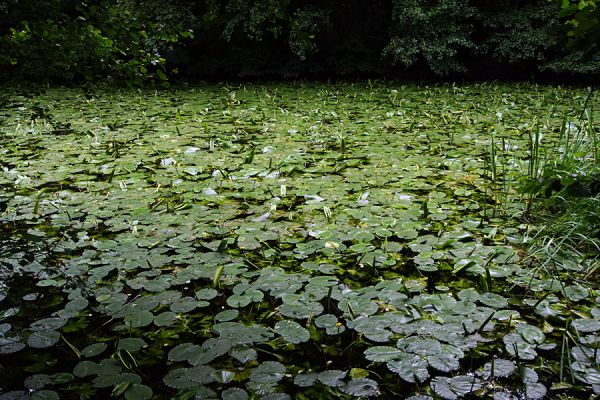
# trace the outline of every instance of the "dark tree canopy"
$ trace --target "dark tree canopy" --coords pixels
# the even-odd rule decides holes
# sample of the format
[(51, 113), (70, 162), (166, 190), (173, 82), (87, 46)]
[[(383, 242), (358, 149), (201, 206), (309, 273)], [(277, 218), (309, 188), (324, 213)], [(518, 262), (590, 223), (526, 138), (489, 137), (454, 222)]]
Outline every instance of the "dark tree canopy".
[(506, 77), (549, 72), (572, 76), (598, 74), (599, 11), (595, 1), (563, 0), (516, 1), (502, 0), (376, 0), (372, 1), (258, 0), (44, 0), (34, 1), (0, 0), (0, 71), (9, 76), (38, 81), (51, 80), (65, 82), (102, 79), (133, 82), (181, 77), (191, 79), (214, 77), (383, 76), (400, 77), (457, 76)]

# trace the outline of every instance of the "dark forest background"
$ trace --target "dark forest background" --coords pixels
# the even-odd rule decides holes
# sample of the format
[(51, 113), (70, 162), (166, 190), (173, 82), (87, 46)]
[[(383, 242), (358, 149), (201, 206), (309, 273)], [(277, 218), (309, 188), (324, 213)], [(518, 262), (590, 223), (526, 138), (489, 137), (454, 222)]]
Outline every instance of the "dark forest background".
[(200, 0), (0, 0), (0, 74), (3, 78), (41, 82), (77, 83), (84, 81), (111, 80), (119, 82), (134, 82), (186, 80), (190, 81), (213, 78), (272, 79), (282, 78), (383, 77), (407, 79), (522, 79), (597, 80), (600, 70), (600, 53), (597, 48), (599, 11), (595, 1), (571, 0), (534, 1), (492, 0)]

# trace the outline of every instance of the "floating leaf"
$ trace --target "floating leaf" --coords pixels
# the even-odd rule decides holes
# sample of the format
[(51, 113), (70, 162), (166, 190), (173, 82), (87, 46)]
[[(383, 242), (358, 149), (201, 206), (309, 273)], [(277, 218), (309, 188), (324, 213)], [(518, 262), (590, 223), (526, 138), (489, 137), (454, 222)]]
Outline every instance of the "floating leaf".
[(285, 341), (289, 343), (296, 344), (308, 341), (310, 337), (309, 331), (304, 328), (296, 322), (289, 320), (282, 320), (277, 323), (274, 328), (275, 332), (282, 336)]
[(535, 400), (542, 399), (546, 396), (547, 390), (545, 386), (543, 384), (539, 383), (527, 383), (525, 386), (525, 392), (527, 399)]
[(248, 400), (249, 397), (247, 392), (244, 390), (240, 388), (231, 388), (224, 390), (221, 394), (221, 399), (224, 400)]
[(537, 355), (534, 345), (533, 345), (526, 341), (524, 339), (521, 335), (512, 333), (504, 336), (503, 340), (505, 344), (505, 348), (508, 353), (513, 356), (517, 356), (521, 359), (528, 360), (534, 360)]
[(106, 350), (108, 346), (104, 343), (97, 343), (90, 345), (81, 350), (80, 355), (87, 358), (91, 357), (94, 357), (102, 353)]
[(317, 317), (314, 321), (315, 325), (319, 328), (325, 328), (328, 335), (336, 335), (341, 333), (345, 330), (345, 326), (339, 322), (335, 315), (329, 314), (324, 314)]
[(64, 318), (50, 317), (52, 318), (47, 318), (43, 319), (33, 322), (30, 326), (30, 330), (35, 331), (45, 331), (56, 330), (61, 328), (67, 324), (68, 319)]
[(133, 384), (128, 386), (124, 394), (126, 400), (147, 400), (152, 398), (153, 392), (151, 388), (147, 386), (140, 384)]
[(168, 356), (168, 360), (175, 362), (185, 361), (194, 356), (195, 356), (200, 349), (200, 346), (190, 343), (183, 343), (176, 346), (169, 351)]
[(144, 340), (140, 338), (121, 338), (117, 344), (117, 350), (125, 350), (131, 352), (136, 352), (142, 349), (146, 344)]
[(481, 388), (482, 386), (478, 379), (473, 376), (459, 376), (461, 375), (450, 378), (446, 377), (436, 377), (431, 382), (431, 386), (436, 394), (445, 399), (452, 400), (456, 399)]
[(33, 390), (39, 390), (45, 387), (54, 383), (52, 379), (48, 375), (44, 374), (36, 374), (26, 378), (24, 382), (24, 386), (28, 389)]
[(571, 325), (578, 331), (582, 333), (588, 333), (593, 332), (600, 331), (600, 320), (594, 319), (580, 319), (573, 320)]
[(517, 330), (526, 341), (532, 344), (539, 344), (543, 343), (545, 339), (545, 335), (542, 330), (534, 326), (527, 324), (521, 324), (517, 326)]
[(495, 377), (506, 377), (512, 374), (516, 369), (516, 365), (513, 361), (502, 359), (494, 359), (493, 361), (485, 364), (481, 373), (481, 375), (485, 380)]
[(10, 339), (12, 340), (4, 340), (0, 342), (0, 354), (10, 354), (15, 353), (25, 348), (27, 346), (26, 345), (15, 340)]
[(173, 302), (170, 307), (170, 310), (175, 313), (187, 313), (195, 309), (198, 305), (198, 301), (191, 297), (183, 297)]
[(428, 365), (427, 361), (418, 355), (404, 355), (401, 359), (387, 362), (387, 366), (392, 372), (396, 373), (407, 382), (414, 383), (418, 380), (420, 382), (424, 382), (429, 376), (427, 367)]
[(283, 377), (285, 372), (285, 366), (278, 362), (268, 361), (261, 364), (251, 372), (250, 379), (255, 382), (258, 383), (266, 384), (279, 382)]
[(336, 370), (327, 370), (318, 374), (318, 380), (325, 385), (333, 387), (339, 387), (344, 386), (344, 382), (341, 380), (346, 377), (347, 373), (346, 371)]
[(393, 347), (387, 346), (375, 346), (367, 349), (364, 353), (366, 358), (371, 361), (380, 362), (385, 362), (397, 359), (401, 357), (404, 353), (403, 351)]
[(564, 288), (564, 292), (567, 297), (571, 300), (576, 302), (584, 299), (588, 297), (589, 293), (587, 289), (580, 285), (571, 285)]
[(303, 374), (299, 374), (294, 377), (294, 384), (300, 387), (309, 387), (313, 386), (318, 378), (318, 374), (316, 373), (301, 373)]
[(31, 334), (28, 339), (28, 343), (30, 347), (37, 348), (47, 348), (52, 346), (56, 344), (60, 340), (61, 334), (55, 331), (36, 331)]
[(186, 389), (198, 387), (215, 381), (213, 368), (203, 365), (190, 368), (181, 368), (172, 370), (165, 376), (163, 380), (165, 384), (176, 389)]
[(220, 322), (224, 322), (231, 321), (237, 318), (239, 314), (239, 310), (225, 310), (220, 312), (215, 315), (215, 321)]
[(159, 314), (154, 317), (154, 324), (159, 327), (170, 326), (174, 324), (177, 320), (177, 314), (171, 311), (166, 311)]
[(98, 366), (95, 362), (89, 361), (80, 361), (75, 367), (73, 371), (74, 375), (81, 378), (96, 374), (98, 370)]
[(373, 380), (366, 378), (359, 378), (357, 379), (353, 379), (344, 386), (340, 387), (341, 391), (350, 395), (357, 397), (369, 397), (378, 396), (380, 393), (378, 384)]
[(125, 316), (124, 321), (127, 325), (133, 328), (139, 328), (144, 327), (148, 325), (153, 322), (154, 316), (151, 311), (143, 310), (139, 310), (131, 313)]

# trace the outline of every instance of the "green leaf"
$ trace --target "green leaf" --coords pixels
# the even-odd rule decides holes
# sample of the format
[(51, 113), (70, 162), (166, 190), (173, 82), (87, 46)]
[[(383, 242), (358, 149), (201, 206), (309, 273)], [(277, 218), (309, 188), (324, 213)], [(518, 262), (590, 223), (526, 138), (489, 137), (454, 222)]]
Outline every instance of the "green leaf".
[(344, 386), (341, 387), (341, 391), (350, 395), (357, 397), (370, 397), (379, 396), (380, 393), (378, 384), (373, 380), (366, 378), (357, 378), (359, 379), (354, 379), (349, 382)]
[(341, 387), (345, 385), (342, 380), (346, 377), (348, 371), (334, 370), (327, 370), (318, 374), (318, 380), (325, 385), (332, 387)]
[(294, 378), (294, 384), (300, 387), (310, 387), (314, 385), (318, 378), (319, 374), (315, 373), (303, 373), (296, 375)]
[(519, 324), (516, 329), (526, 341), (532, 344), (541, 344), (545, 341), (545, 336), (541, 329), (531, 325), (527, 324)]
[(481, 388), (482, 386), (478, 379), (473, 376), (456, 376), (451, 378), (443, 377), (436, 377), (431, 382), (431, 386), (436, 394), (445, 399), (452, 400), (456, 399)]
[(498, 377), (503, 378), (508, 376), (512, 374), (516, 369), (516, 365), (513, 361), (502, 359), (494, 359), (493, 361), (485, 364), (481, 373), (482, 377), (487, 380), (491, 378), (495, 378)]
[(279, 382), (283, 377), (285, 373), (285, 366), (278, 362), (268, 361), (261, 364), (253, 370), (250, 376), (251, 380), (257, 383), (263, 384), (267, 384)]
[(153, 322), (154, 316), (151, 311), (143, 310), (138, 310), (140, 311), (135, 311), (125, 316), (124, 320), (125, 324), (133, 328), (139, 328), (147, 326)]
[(106, 350), (108, 346), (104, 343), (97, 343), (90, 345), (81, 350), (80, 355), (87, 358), (94, 357), (102, 353)]
[(282, 336), (285, 341), (293, 344), (297, 344), (308, 341), (310, 337), (309, 331), (297, 323), (293, 321), (289, 320), (282, 320), (277, 323), (274, 328), (275, 332)]
[(429, 377), (427, 366), (428, 366), (427, 361), (418, 355), (406, 355), (401, 358), (402, 359), (390, 361), (387, 364), (388, 369), (397, 374), (404, 380), (411, 383), (415, 383), (416, 381), (423, 382)]
[(248, 400), (249, 397), (247, 392), (243, 389), (234, 387), (235, 388), (231, 388), (224, 390), (221, 394), (221, 399), (224, 400)]
[(151, 388), (147, 386), (140, 384), (131, 384), (127, 389), (124, 394), (126, 400), (147, 400), (152, 398), (153, 392)]
[(39, 348), (39, 349), (51, 347), (56, 344), (60, 340), (61, 334), (55, 331), (36, 331), (31, 334), (28, 339), (28, 343), (30, 347), (35, 348)]
[(564, 292), (567, 297), (571, 300), (577, 302), (586, 299), (589, 295), (589, 293), (587, 289), (580, 285), (571, 285), (564, 288)]
[(527, 399), (536, 400), (545, 398), (547, 391), (546, 387), (543, 384), (539, 383), (527, 383), (525, 386), (525, 392)]
[(404, 353), (403, 351), (393, 347), (387, 346), (375, 346), (365, 350), (364, 354), (367, 359), (371, 361), (380, 362), (386, 362), (401, 358)]

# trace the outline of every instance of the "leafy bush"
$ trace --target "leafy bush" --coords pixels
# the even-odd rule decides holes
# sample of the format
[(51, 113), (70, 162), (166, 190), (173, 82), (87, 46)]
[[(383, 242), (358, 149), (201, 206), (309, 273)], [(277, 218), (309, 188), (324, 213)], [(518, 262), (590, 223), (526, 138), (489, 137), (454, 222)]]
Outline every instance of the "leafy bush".
[(123, 0), (115, 2), (99, 1), (88, 5), (80, 1), (72, 2), (53, 0), (4, 8), (0, 34), (0, 46), (3, 55), (0, 59), (0, 66), (22, 79), (72, 81), (81, 79), (92, 80), (101, 77), (139, 81), (150, 79), (166, 80), (165, 53), (171, 45), (183, 38), (191, 36), (191, 32), (172, 21), (154, 21), (152, 1), (135, 2), (130, 0)]
[(424, 0), (395, 0), (392, 16), (391, 39), (389, 45), (384, 49), (384, 54), (390, 57), (393, 61), (409, 67), (416, 63), (420, 58), (424, 59), (431, 71), (438, 75), (445, 75), (451, 72), (465, 71), (464, 63), (460, 61), (461, 52), (477, 47), (470, 36), (473, 29), (472, 18), (476, 13), (476, 9), (470, 6), (466, 0), (442, 0), (438, 1)]
[(483, 14), (482, 27), (487, 32), (491, 32), (484, 42), (484, 51), (497, 60), (512, 63), (527, 61), (539, 62), (547, 59), (549, 51), (558, 43), (560, 33), (559, 29), (560, 25), (558, 18), (557, 8), (553, 3), (541, 2), (537, 4), (531, 4), (518, 8), (504, 8)]

